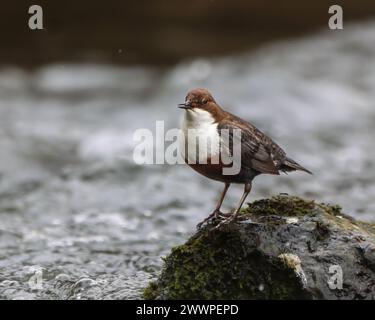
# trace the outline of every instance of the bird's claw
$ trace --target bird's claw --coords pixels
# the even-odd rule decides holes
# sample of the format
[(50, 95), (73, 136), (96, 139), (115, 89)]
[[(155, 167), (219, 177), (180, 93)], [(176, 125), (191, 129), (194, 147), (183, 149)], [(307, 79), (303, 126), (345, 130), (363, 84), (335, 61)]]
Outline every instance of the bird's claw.
[(220, 210), (215, 210), (215, 211), (202, 221), (196, 225), (196, 227), (199, 231), (203, 225), (211, 220), (215, 219), (222, 220), (222, 221), (227, 219), (229, 214), (222, 213)]
[(227, 218), (231, 216), (231, 213), (224, 213), (220, 212), (218, 213), (214, 216), (214, 219), (220, 220), (224, 221), (223, 220), (229, 219)]
[(225, 217), (225, 219), (223, 220), (211, 229), (211, 231), (214, 231), (220, 229), (222, 226), (227, 225), (231, 223), (236, 219), (236, 215), (235, 214), (231, 214), (229, 217)]
[(199, 230), (200, 230), (202, 226), (205, 222), (206, 221), (202, 221), (196, 225), (196, 229)]

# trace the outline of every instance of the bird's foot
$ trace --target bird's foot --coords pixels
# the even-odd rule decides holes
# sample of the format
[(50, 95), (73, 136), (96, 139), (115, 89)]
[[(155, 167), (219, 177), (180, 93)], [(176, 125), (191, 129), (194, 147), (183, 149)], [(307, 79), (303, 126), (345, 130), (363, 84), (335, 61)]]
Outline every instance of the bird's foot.
[(223, 217), (225, 220), (225, 214), (223, 213), (219, 210), (214, 210), (214, 212), (209, 215), (209, 216), (199, 223), (198, 223), (196, 227), (198, 231), (206, 222), (208, 222), (213, 219), (221, 219), (222, 221)]
[(227, 219), (233, 214), (231, 213), (226, 213), (218, 212), (214, 217), (214, 219), (220, 220), (222, 221)]
[(224, 217), (221, 222), (211, 229), (211, 231), (214, 231), (220, 229), (222, 226), (227, 225), (231, 223), (236, 219), (237, 215), (236, 213), (233, 213), (228, 216)]

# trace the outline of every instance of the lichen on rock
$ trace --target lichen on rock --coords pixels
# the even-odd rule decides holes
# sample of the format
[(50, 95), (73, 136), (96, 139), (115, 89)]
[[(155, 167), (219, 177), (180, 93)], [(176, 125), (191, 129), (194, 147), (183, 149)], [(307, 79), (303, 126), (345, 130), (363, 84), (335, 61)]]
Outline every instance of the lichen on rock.
[[(277, 196), (270, 199), (255, 201), (242, 211), (238, 221), (214, 232), (210, 232), (212, 225), (208, 225), (196, 233), (183, 245), (175, 247), (164, 260), (164, 267), (157, 281), (150, 284), (144, 291), (144, 298), (149, 299), (322, 299), (375, 299), (375, 251), (375, 225), (355, 221), (341, 212), (341, 208), (295, 197)], [(337, 266), (342, 269), (343, 279), (343, 287), (331, 289), (329, 280), (335, 275), (330, 273), (330, 266)]]

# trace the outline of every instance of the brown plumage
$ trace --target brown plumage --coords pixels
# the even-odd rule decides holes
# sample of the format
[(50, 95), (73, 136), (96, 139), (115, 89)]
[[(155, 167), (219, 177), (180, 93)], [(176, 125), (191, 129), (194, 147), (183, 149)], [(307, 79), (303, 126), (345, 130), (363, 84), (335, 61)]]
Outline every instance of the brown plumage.
[[(186, 109), (184, 125), (185, 135), (187, 135), (188, 129), (193, 128), (198, 129), (204, 135), (210, 135), (214, 140), (219, 139), (221, 144), (226, 143), (221, 137), (222, 130), (229, 132), (229, 143), (228, 148), (232, 153), (233, 147), (236, 143), (241, 143), (241, 165), (240, 170), (237, 174), (231, 175), (224, 175), (222, 171), (224, 165), (220, 163), (218, 164), (211, 164), (208, 158), (207, 164), (194, 164), (188, 163), (193, 169), (209, 178), (220, 181), (225, 182), (225, 187), (218, 204), (213, 213), (206, 219), (202, 223), (213, 217), (221, 218), (220, 208), (228, 188), (231, 183), (241, 183), (245, 185), (245, 190), (239, 205), (232, 215), (221, 222), (216, 228), (235, 219), (246, 197), (251, 189), (251, 183), (254, 178), (261, 174), (269, 174), (278, 175), (282, 172), (287, 172), (299, 170), (311, 174), (311, 172), (286, 155), (285, 151), (269, 137), (259, 130), (253, 125), (234, 115), (222, 109), (216, 102), (210, 93), (205, 89), (194, 89), (188, 93), (184, 103), (179, 105), (180, 108)], [(236, 141), (233, 137), (233, 129), (241, 129), (241, 141)]]
[(236, 129), (241, 129), (241, 134), (242, 166), (250, 168), (259, 172), (260, 173), (274, 174), (279, 175), (279, 171), (286, 172), (300, 170), (312, 174), (310, 171), (300, 165), (292, 159), (287, 157), (285, 151), (269, 137), (258, 129), (253, 125), (230, 113), (223, 110), (225, 116), (220, 121), (218, 125), (218, 130), (227, 129), (231, 130)]

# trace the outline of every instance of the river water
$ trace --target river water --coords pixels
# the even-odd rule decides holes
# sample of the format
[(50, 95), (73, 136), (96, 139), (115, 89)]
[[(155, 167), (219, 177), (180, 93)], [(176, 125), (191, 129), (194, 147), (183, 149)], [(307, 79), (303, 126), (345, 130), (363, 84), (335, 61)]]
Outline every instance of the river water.
[[(133, 160), (133, 132), (139, 128), (155, 129), (155, 120), (164, 120), (167, 128), (179, 127), (182, 110), (176, 108), (177, 103), (183, 102), (186, 92), (195, 87), (207, 87), (223, 107), (252, 122), (275, 139), (292, 157), (314, 172), (313, 176), (297, 172), (278, 177), (265, 175), (256, 178), (250, 200), (271, 196), (282, 192), (341, 205), (346, 213), (366, 221), (375, 221), (375, 163), (375, 23), (368, 22), (344, 27), (343, 31), (324, 31), (308, 37), (269, 44), (253, 52), (221, 58), (187, 61), (168, 69), (75, 64), (56, 64), (29, 71), (8, 67), (0, 71), (0, 299), (139, 299), (142, 288), (159, 273), (162, 262), (160, 257), (168, 253), (172, 246), (183, 243), (194, 231), (195, 225), (207, 215), (213, 207), (222, 185), (200, 176), (184, 165), (136, 165)], [(230, 190), (224, 206), (228, 209), (233, 208), (241, 195), (242, 187), (234, 186)]]

